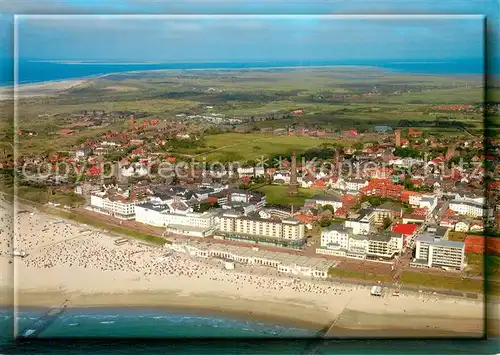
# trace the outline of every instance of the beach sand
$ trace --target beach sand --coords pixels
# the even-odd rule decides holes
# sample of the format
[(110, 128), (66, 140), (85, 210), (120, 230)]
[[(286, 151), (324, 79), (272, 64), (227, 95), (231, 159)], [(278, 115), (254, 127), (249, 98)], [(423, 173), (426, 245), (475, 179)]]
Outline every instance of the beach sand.
[[(115, 245), (112, 237), (103, 232), (68, 222), (54, 224), (55, 218), (37, 212), (16, 214), (15, 218), (4, 213), (0, 245), (3, 254), (0, 258), (2, 304), (11, 304), (15, 301), (18, 306), (33, 306), (54, 307), (69, 299), (69, 307), (157, 307), (202, 313), (230, 315), (239, 318), (248, 318), (318, 330), (328, 327), (335, 322), (331, 336), (397, 336), (410, 337), (454, 335), (479, 336), (483, 334), (483, 305), (482, 301), (406, 292), (397, 297), (388, 294), (382, 297), (371, 297), (367, 287), (315, 280), (296, 279), (275, 274), (270, 268), (236, 266), (236, 270), (225, 271), (220, 262), (197, 260), (177, 253), (165, 258), (167, 250), (134, 242), (120, 246)], [(14, 221), (16, 247), (29, 253), (29, 257), (12, 259), (8, 251), (12, 246), (7, 225), (12, 223), (12, 217)]]
[[(77, 86), (83, 84), (89, 80), (83, 79), (75, 79), (69, 80), (53, 81), (29, 84), (23, 84), (17, 86), (17, 98), (24, 98), (42, 96), (53, 95)], [(13, 87), (0, 87), (0, 101), (5, 100), (13, 99)]]

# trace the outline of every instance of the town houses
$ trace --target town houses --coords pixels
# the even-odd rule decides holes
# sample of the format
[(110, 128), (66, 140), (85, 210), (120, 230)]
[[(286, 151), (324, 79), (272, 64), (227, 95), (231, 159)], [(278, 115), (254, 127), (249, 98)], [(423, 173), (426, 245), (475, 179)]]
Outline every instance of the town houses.
[[(479, 164), (492, 158), (481, 151), (481, 137), (454, 139), (434, 136), (417, 127), (402, 128), (380, 125), (370, 132), (348, 127), (337, 133), (324, 130), (299, 127), (273, 130), (272, 134), (343, 138), (342, 145), (332, 146), (325, 145), (320, 157), (314, 157), (306, 151), (303, 158), (292, 164), (291, 154), (281, 157), (276, 164), (247, 161), (233, 166), (228, 162), (204, 166), (189, 162), (189, 158), (176, 152), (174, 144), (196, 144), (204, 137), (202, 122), (227, 120), (217, 114), (193, 116), (193, 123), (186, 126), (183, 116), (171, 122), (162, 122), (130, 114), (130, 127), (122, 131), (110, 131), (94, 138), (83, 138), (67, 155), (59, 152), (43, 156), (26, 156), (20, 162), (4, 161), (1, 166), (10, 167), (28, 162), (34, 164), (47, 163), (51, 166), (66, 162), (80, 175), (74, 186), (75, 193), (86, 199), (85, 209), (119, 219), (160, 228), (165, 238), (178, 237), (240, 243), (250, 246), (263, 245), (298, 252), (310, 248), (318, 256), (357, 259), (375, 262), (392, 262), (409, 250), (413, 252), (410, 268), (432, 268), (463, 269), (467, 264), (465, 242), (453, 240), (455, 233), (481, 234), (487, 229), (499, 201), (497, 184), (489, 185), (496, 204), (487, 207), (482, 184), (487, 173)], [(37, 184), (70, 184), (57, 174), (30, 181)], [(81, 119), (113, 118), (113, 113), (81, 112)], [(59, 131), (60, 135), (73, 135), (78, 128)], [(289, 115), (301, 118), (305, 112), (298, 109)], [(465, 159), (467, 164), (451, 166), (460, 159)]]

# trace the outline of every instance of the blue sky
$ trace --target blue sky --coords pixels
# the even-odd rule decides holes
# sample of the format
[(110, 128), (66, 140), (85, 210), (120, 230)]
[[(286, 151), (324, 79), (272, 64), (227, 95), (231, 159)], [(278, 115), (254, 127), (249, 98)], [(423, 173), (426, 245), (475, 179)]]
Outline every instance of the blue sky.
[[(18, 16), (19, 57), (46, 60), (148, 61), (181, 61), (304, 60), (403, 59), (412, 60), (481, 57), (483, 52), (483, 21), (480, 16), (459, 17), (443, 16), (424, 16), (428, 14), (466, 14), (487, 15), (489, 22), (489, 31), (493, 37), (494, 53), (500, 53), (498, 43), (498, 1), (450, 0), (430, 1), (426, 0), (344, 1), (297, 1), (273, 0), (268, 2), (243, 0), (209, 1), (197, 0), (187, 1), (131, 0), (100, 1), (94, 0), (81, 1), (72, 0), (0, 2), (0, 35), (2, 56), (12, 56), (12, 28), (13, 14), (60, 14), (56, 16)], [(105, 16), (111, 14), (250, 14), (372, 14), (421, 14), (419, 17), (366, 17), (269, 16), (135, 17)], [(74, 14), (101, 14), (101, 16), (70, 16)]]

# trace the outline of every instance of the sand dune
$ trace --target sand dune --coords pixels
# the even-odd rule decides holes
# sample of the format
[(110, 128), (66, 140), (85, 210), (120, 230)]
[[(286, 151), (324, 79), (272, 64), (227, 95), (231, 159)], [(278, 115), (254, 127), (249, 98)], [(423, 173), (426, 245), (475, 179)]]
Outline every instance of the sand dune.
[[(72, 80), (66, 80), (45, 82), (39, 83), (18, 85), (16, 89), (17, 89), (17, 98), (22, 98), (42, 96), (53, 95), (65, 90), (69, 89), (82, 84), (88, 81), (84, 79), (76, 79)], [(14, 87), (0, 87), (0, 100), (6, 100), (13, 99), (14, 92), (13, 94)]]

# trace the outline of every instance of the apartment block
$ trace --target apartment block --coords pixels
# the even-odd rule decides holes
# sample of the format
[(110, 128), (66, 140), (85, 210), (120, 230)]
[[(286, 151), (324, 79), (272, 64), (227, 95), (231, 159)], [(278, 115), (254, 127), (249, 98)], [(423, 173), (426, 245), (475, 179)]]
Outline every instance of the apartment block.
[(255, 217), (243, 216), (236, 212), (226, 212), (221, 217), (219, 221), (219, 229), (218, 233), (223, 237), (229, 239), (255, 241), (273, 244), (297, 245), (305, 243), (305, 225), (299, 221), (294, 219), (284, 219), (280, 221)]
[(416, 244), (416, 254), (410, 266), (415, 267), (429, 267), (448, 268), (460, 270), (464, 269), (465, 257), (465, 245), (463, 242), (459, 242), (444, 240), (427, 234), (417, 237)]

